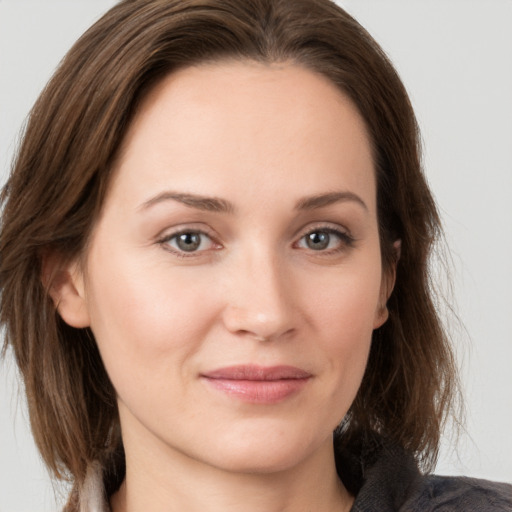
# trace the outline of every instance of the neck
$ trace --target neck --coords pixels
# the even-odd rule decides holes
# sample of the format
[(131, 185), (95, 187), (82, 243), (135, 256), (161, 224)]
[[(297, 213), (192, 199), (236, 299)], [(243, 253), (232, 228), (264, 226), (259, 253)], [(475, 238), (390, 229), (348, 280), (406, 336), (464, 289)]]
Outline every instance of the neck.
[(272, 472), (245, 473), (225, 471), (194, 460), (181, 453), (176, 453), (171, 457), (154, 457), (146, 451), (145, 456), (137, 450), (126, 450), (126, 478), (118, 492), (111, 498), (112, 512), (136, 512), (147, 510), (158, 512), (168, 512), (182, 510), (189, 512), (231, 512), (243, 510), (247, 512), (304, 512), (314, 510), (318, 512), (341, 512), (350, 510), (353, 501), (336, 474), (332, 444), (329, 440), (308, 458), (290, 468)]

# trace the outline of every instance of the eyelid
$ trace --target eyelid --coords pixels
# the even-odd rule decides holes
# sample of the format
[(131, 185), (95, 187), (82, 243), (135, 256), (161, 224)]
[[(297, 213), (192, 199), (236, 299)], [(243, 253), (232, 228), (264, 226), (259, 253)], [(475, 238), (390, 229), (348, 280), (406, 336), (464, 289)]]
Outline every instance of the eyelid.
[(324, 231), (328, 232), (339, 233), (339, 234), (355, 240), (355, 239), (352, 235), (350, 230), (344, 226), (336, 223), (330, 222), (314, 222), (307, 225), (298, 230), (297, 237), (301, 238), (308, 234), (312, 232), (319, 231)]
[(296, 245), (306, 236), (312, 233), (321, 231), (335, 235), (339, 237), (341, 241), (340, 247), (334, 249), (319, 251), (310, 250), (320, 255), (327, 256), (331, 254), (342, 252), (348, 248), (352, 247), (357, 240), (356, 239), (347, 228), (338, 224), (327, 222), (320, 222), (311, 224), (301, 229), (294, 245)]
[[(167, 229), (162, 231), (156, 238), (156, 243), (163, 247), (166, 250), (179, 257), (187, 258), (190, 257), (197, 257), (205, 254), (204, 253), (222, 248), (222, 244), (218, 241), (218, 237), (210, 229), (206, 229), (203, 227), (196, 227), (193, 225), (181, 225), (171, 230)], [(169, 241), (183, 234), (187, 234), (190, 233), (196, 233), (208, 237), (214, 247), (212, 248), (188, 252), (180, 250), (170, 246)]]

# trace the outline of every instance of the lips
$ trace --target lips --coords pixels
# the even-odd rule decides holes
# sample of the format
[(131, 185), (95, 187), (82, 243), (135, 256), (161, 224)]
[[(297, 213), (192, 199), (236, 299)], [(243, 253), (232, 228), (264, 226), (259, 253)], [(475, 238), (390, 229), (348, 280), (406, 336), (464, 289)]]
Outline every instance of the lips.
[(269, 404), (280, 402), (296, 394), (305, 386), (312, 376), (309, 372), (293, 366), (281, 366), (265, 367), (253, 365), (239, 365), (214, 370), (201, 375), (201, 377), (211, 388), (243, 401), (252, 403)]

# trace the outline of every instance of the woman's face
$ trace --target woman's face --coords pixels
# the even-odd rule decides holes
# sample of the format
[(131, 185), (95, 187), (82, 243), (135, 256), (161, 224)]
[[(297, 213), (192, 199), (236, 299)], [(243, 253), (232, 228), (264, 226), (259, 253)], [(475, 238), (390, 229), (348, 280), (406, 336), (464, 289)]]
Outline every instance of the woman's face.
[(291, 467), (317, 454), (332, 451), (332, 432), (347, 412), (359, 388), (367, 360), (373, 330), (385, 321), (389, 280), (383, 277), (377, 224), (375, 172), (366, 127), (354, 106), (326, 78), (292, 64), (266, 65), (248, 62), (223, 62), (184, 69), (167, 77), (147, 96), (126, 136), (100, 220), (94, 228), (84, 273), (72, 274), (80, 307), (61, 305), (61, 315), (76, 325), (91, 325), (108, 373), (117, 392), (122, 429), (127, 452), (178, 457), (233, 471), (272, 471)]

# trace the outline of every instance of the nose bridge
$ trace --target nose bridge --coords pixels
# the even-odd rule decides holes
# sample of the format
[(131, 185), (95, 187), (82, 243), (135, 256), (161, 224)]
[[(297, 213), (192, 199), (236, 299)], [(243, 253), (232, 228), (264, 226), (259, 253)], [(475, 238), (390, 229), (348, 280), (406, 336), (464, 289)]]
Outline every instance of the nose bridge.
[(293, 329), (293, 305), (291, 299), (291, 283), (287, 275), (286, 268), (277, 251), (267, 246), (257, 246), (253, 245), (238, 255), (237, 260), (233, 265), (230, 280), (229, 292), (226, 298), (226, 305), (224, 319), (227, 328), (232, 332), (247, 334), (257, 339), (269, 339), (277, 337)]

